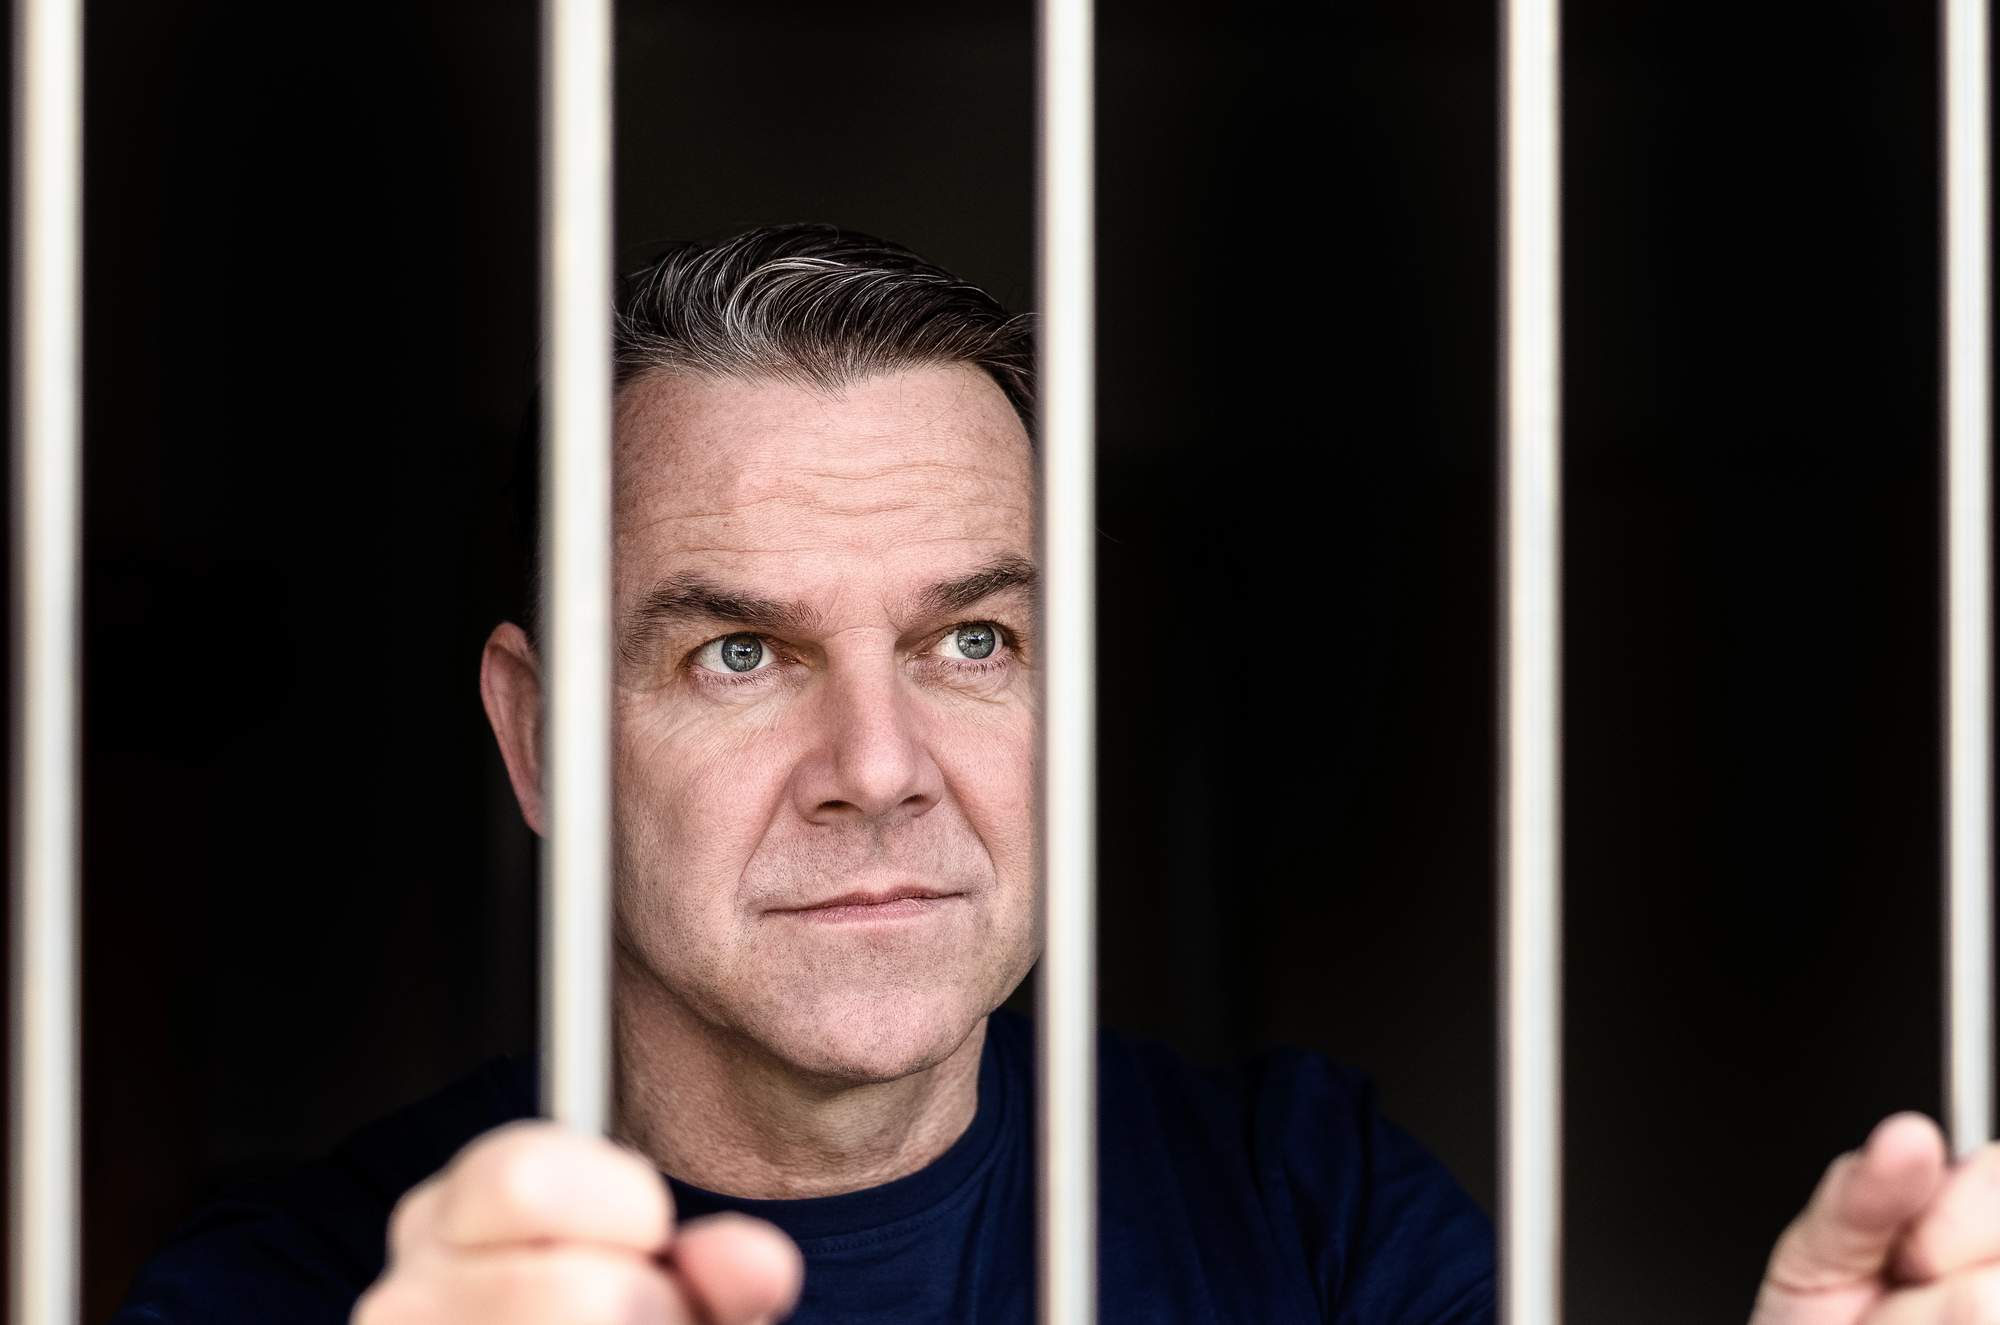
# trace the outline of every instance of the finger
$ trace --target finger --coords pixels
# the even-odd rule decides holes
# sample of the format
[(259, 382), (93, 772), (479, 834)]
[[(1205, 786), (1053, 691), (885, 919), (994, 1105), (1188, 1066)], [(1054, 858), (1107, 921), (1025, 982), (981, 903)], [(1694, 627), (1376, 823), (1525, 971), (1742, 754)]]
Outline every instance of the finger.
[(1937, 1282), (1888, 1294), (1862, 1320), (1861, 1325), (2000, 1325), (2000, 1267), (1988, 1266), (1947, 1276)]
[(1989, 1143), (1958, 1162), (1899, 1249), (1896, 1266), (1899, 1277), (1909, 1282), (1926, 1282), (1966, 1267), (2000, 1259), (2000, 1145)]
[(803, 1259), (795, 1244), (771, 1223), (731, 1212), (688, 1222), (675, 1238), (668, 1259), (693, 1297), (706, 1309), (714, 1325), (753, 1325), (781, 1317), (796, 1305), (803, 1280)]
[(708, 1325), (672, 1278), (647, 1256), (607, 1248), (567, 1245), (553, 1248), (492, 1250), (427, 1259), (421, 1268), (389, 1275), (363, 1294), (351, 1319), (353, 1325), (545, 1325), (559, 1321), (564, 1325)]
[(662, 1177), (641, 1158), (600, 1138), (581, 1135), (547, 1122), (516, 1123), (487, 1134), (466, 1148), (438, 1178), (433, 1192), (419, 1195), (404, 1234), (407, 1243), (429, 1237), (448, 1247), (467, 1249), (557, 1241), (587, 1243), (651, 1254), (666, 1247), (673, 1228), (671, 1198)]
[(436, 1241), (437, 1214), (443, 1182), (442, 1174), (436, 1175), (408, 1191), (396, 1204), (389, 1219), (387, 1260), (392, 1266), (414, 1254), (421, 1248)]
[(1876, 1280), (1905, 1225), (1927, 1205), (1943, 1182), (1945, 1163), (1944, 1141), (1935, 1124), (1921, 1115), (1904, 1112), (1878, 1123), (1861, 1150), (1841, 1157), (1830, 1166), (1803, 1213), (1785, 1231), (1774, 1250), (1766, 1275), (1766, 1288), (1781, 1294), (1807, 1294), (1844, 1288)]

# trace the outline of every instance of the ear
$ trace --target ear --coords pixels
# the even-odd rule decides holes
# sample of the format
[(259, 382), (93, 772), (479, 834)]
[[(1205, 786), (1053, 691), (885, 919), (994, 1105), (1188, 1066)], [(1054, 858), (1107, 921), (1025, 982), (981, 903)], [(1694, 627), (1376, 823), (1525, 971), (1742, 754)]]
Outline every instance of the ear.
[(480, 687), (484, 707), (497, 739), (518, 802), (527, 825), (539, 835), (545, 832), (541, 769), (542, 699), (538, 657), (534, 645), (519, 626), (509, 622), (497, 625), (486, 642), (481, 660)]

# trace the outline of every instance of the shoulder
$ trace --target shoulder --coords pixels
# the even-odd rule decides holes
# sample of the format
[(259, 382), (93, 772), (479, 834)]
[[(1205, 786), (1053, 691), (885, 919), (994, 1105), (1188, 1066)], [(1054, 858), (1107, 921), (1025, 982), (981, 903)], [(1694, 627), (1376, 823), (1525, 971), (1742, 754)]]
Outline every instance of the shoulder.
[[(1441, 1163), (1410, 1135), (1381, 1116), (1370, 1078), (1319, 1055), (1291, 1048), (1268, 1054), (1237, 1071), (1196, 1069), (1165, 1046), (1106, 1035), (1100, 1055), (1107, 1158), (1145, 1164), (1144, 1150), (1158, 1148), (1156, 1160), (1182, 1171), (1182, 1200), (1263, 1224), (1269, 1243), (1260, 1253), (1287, 1265), (1298, 1285), (1293, 1295), (1310, 1294), (1315, 1319), (1343, 1322), (1471, 1322), (1491, 1320), (1493, 1309), (1493, 1245), (1490, 1221)], [(1114, 1130), (1153, 1134), (1113, 1139)]]
[(1357, 1320), (1471, 1320), (1491, 1318), (1494, 1289), (1493, 1232), (1488, 1216), (1423, 1144), (1380, 1114), (1373, 1081), (1320, 1055), (1290, 1049), (1264, 1058), (1247, 1074), (1253, 1106), (1252, 1134), (1263, 1151), (1269, 1181), (1281, 1180), (1310, 1240), (1318, 1243), (1321, 1279), (1329, 1285), (1342, 1285), (1339, 1295)]
[(430, 1098), (372, 1124), (283, 1180), (239, 1184), (201, 1208), (161, 1246), (138, 1274), (113, 1325), (218, 1325), (283, 1320), (300, 1325), (345, 1323), (355, 1299), (382, 1270), (387, 1217), (402, 1194), (444, 1166), (465, 1143), (488, 1129), (536, 1112), (533, 1060), (525, 1056), (495, 1061)]

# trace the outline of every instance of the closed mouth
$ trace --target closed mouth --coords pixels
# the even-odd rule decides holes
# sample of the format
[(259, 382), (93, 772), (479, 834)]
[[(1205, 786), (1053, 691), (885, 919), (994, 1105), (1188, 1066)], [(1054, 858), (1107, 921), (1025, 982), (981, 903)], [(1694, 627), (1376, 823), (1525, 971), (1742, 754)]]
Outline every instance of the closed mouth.
[(959, 894), (917, 885), (880, 890), (858, 890), (797, 907), (778, 908), (779, 912), (812, 921), (830, 922), (888, 920), (916, 917), (934, 911), (943, 902)]

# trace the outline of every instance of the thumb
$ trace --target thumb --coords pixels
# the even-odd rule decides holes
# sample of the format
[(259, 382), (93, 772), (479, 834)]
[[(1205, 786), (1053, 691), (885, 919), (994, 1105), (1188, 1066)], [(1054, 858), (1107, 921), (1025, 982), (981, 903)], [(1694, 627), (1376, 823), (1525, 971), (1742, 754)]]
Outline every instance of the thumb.
[(1860, 1150), (1843, 1156), (1832, 1163), (1802, 1214), (1787, 1228), (1774, 1250), (1766, 1274), (1765, 1290), (1788, 1296), (1878, 1286), (1890, 1252), (1911, 1219), (1924, 1209), (1943, 1182), (1946, 1164), (1945, 1143), (1936, 1125), (1923, 1115), (1902, 1112), (1879, 1123)]
[(781, 1231), (765, 1221), (726, 1212), (689, 1222), (674, 1241), (667, 1259), (696, 1299), (706, 1308), (711, 1325), (757, 1325), (784, 1317), (798, 1302), (805, 1268), (798, 1247)]

